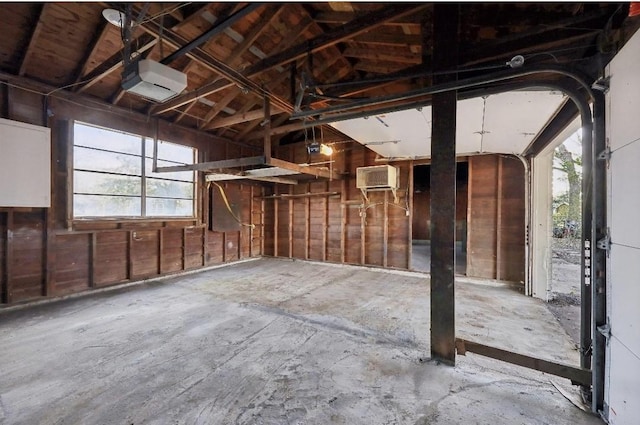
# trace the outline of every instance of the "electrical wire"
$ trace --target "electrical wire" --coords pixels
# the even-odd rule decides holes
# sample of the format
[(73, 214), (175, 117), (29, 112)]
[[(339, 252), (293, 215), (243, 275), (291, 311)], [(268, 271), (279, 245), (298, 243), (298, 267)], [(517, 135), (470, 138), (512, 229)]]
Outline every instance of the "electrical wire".
[(255, 229), (256, 225), (255, 224), (243, 223), (239, 217), (234, 213), (231, 207), (223, 187), (214, 181), (213, 181), (209, 183), (213, 183), (218, 188), (227, 209), (231, 215), (234, 219), (236, 221), (241, 225), (244, 226), (252, 228), (250, 229)]

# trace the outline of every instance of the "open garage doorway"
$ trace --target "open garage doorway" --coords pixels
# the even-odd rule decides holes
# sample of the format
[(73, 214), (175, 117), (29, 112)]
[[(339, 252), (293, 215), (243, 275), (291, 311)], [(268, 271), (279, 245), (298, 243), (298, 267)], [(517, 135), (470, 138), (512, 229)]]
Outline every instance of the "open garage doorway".
[[(417, 271), (430, 272), (431, 250), (431, 225), (430, 214), (431, 202), (430, 165), (418, 165), (414, 167), (413, 180), (414, 187), (413, 198), (412, 246), (411, 269)], [(469, 167), (467, 162), (457, 162), (456, 180), (456, 275), (466, 275), (467, 265), (467, 208)]]
[(548, 296), (549, 308), (576, 344), (580, 343), (581, 259), (582, 217), (581, 213), (582, 183), (581, 168), (582, 160), (581, 155), (582, 151), (581, 130), (578, 130), (554, 149), (551, 188), (552, 198), (551, 214), (552, 220), (551, 256), (550, 266), (551, 270), (551, 277)]

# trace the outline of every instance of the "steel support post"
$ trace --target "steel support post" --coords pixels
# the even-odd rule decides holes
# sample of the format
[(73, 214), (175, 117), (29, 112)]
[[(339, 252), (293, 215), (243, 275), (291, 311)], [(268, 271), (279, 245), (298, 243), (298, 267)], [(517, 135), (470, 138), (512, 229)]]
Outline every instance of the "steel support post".
[[(592, 254), (595, 247), (591, 231), (592, 215), (593, 157), (592, 153), (593, 147), (593, 124), (590, 119), (588, 123), (583, 120), (582, 125), (582, 214), (582, 239), (581, 280), (580, 353), (580, 367), (591, 369), (592, 335), (591, 306), (592, 266)], [(590, 392), (590, 386), (583, 387), (583, 391)]]
[(593, 168), (592, 191), (592, 214), (591, 233), (596, 246), (592, 250), (591, 312), (593, 337), (592, 374), (592, 412), (599, 412), (603, 410), (604, 402), (605, 362), (605, 354), (607, 333), (606, 298), (606, 259), (610, 246), (608, 232), (606, 225), (606, 171), (607, 161), (598, 159), (599, 153), (604, 152), (607, 146), (605, 131), (605, 98), (602, 92), (594, 90), (593, 112), (594, 116), (594, 139), (592, 145)]
[[(432, 107), (431, 218), (431, 357), (446, 364), (455, 365), (455, 304), (454, 295), (456, 187), (456, 158), (455, 149), (457, 90), (433, 94)], [(455, 4), (436, 3), (434, 7), (433, 26), (433, 71), (449, 71), (457, 67), (459, 6)], [(455, 81), (456, 73), (433, 75), (434, 84)]]

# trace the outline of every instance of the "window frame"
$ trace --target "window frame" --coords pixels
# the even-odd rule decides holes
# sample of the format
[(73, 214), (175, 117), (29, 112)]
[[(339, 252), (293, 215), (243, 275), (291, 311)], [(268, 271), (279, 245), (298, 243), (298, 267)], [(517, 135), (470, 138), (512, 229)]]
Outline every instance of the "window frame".
[[(102, 221), (197, 221), (199, 216), (198, 199), (198, 176), (195, 170), (191, 171), (192, 175), (192, 180), (180, 180), (153, 176), (154, 163), (153, 146), (156, 138), (78, 120), (72, 120), (70, 124), (71, 134), (69, 146), (70, 151), (68, 167), (70, 171), (69, 186), (68, 190), (69, 196), (68, 208), (70, 209), (70, 219), (75, 222)], [(75, 209), (75, 195), (138, 197), (140, 204), (140, 215), (89, 215), (77, 216)], [(140, 179), (139, 195), (82, 193), (76, 192), (76, 171), (108, 175), (113, 176), (134, 177)], [(128, 156), (139, 159), (140, 175), (87, 169), (83, 168), (76, 168), (75, 159), (75, 148), (87, 149), (98, 152)], [(129, 153), (112, 150), (107, 147), (94, 147), (76, 143), (76, 125), (94, 128), (100, 130), (131, 136), (140, 140), (140, 149), (138, 153)], [(149, 199), (191, 200), (191, 215), (148, 215)], [(147, 189), (148, 181), (165, 181), (192, 184), (191, 198), (187, 198), (164, 196), (147, 196)], [(192, 153), (192, 164), (197, 164), (198, 154), (198, 148), (189, 145), (157, 139), (158, 146), (163, 143), (190, 149)], [(172, 165), (185, 165), (184, 163), (158, 158), (158, 161), (168, 162)], [(151, 170), (147, 172), (147, 161), (151, 162)], [(152, 152), (147, 152), (150, 145)]]

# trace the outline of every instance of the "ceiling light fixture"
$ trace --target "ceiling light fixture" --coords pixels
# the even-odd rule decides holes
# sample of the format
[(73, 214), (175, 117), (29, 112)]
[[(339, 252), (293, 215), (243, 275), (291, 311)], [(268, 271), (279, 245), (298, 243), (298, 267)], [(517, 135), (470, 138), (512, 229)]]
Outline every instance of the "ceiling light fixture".
[(321, 144), (320, 147), (320, 153), (327, 156), (331, 156), (333, 153), (333, 148), (330, 146), (325, 144)]
[[(102, 11), (102, 15), (109, 23), (122, 29), (125, 19), (125, 13), (111, 8), (107, 8)], [(133, 24), (133, 22), (130, 23)]]

